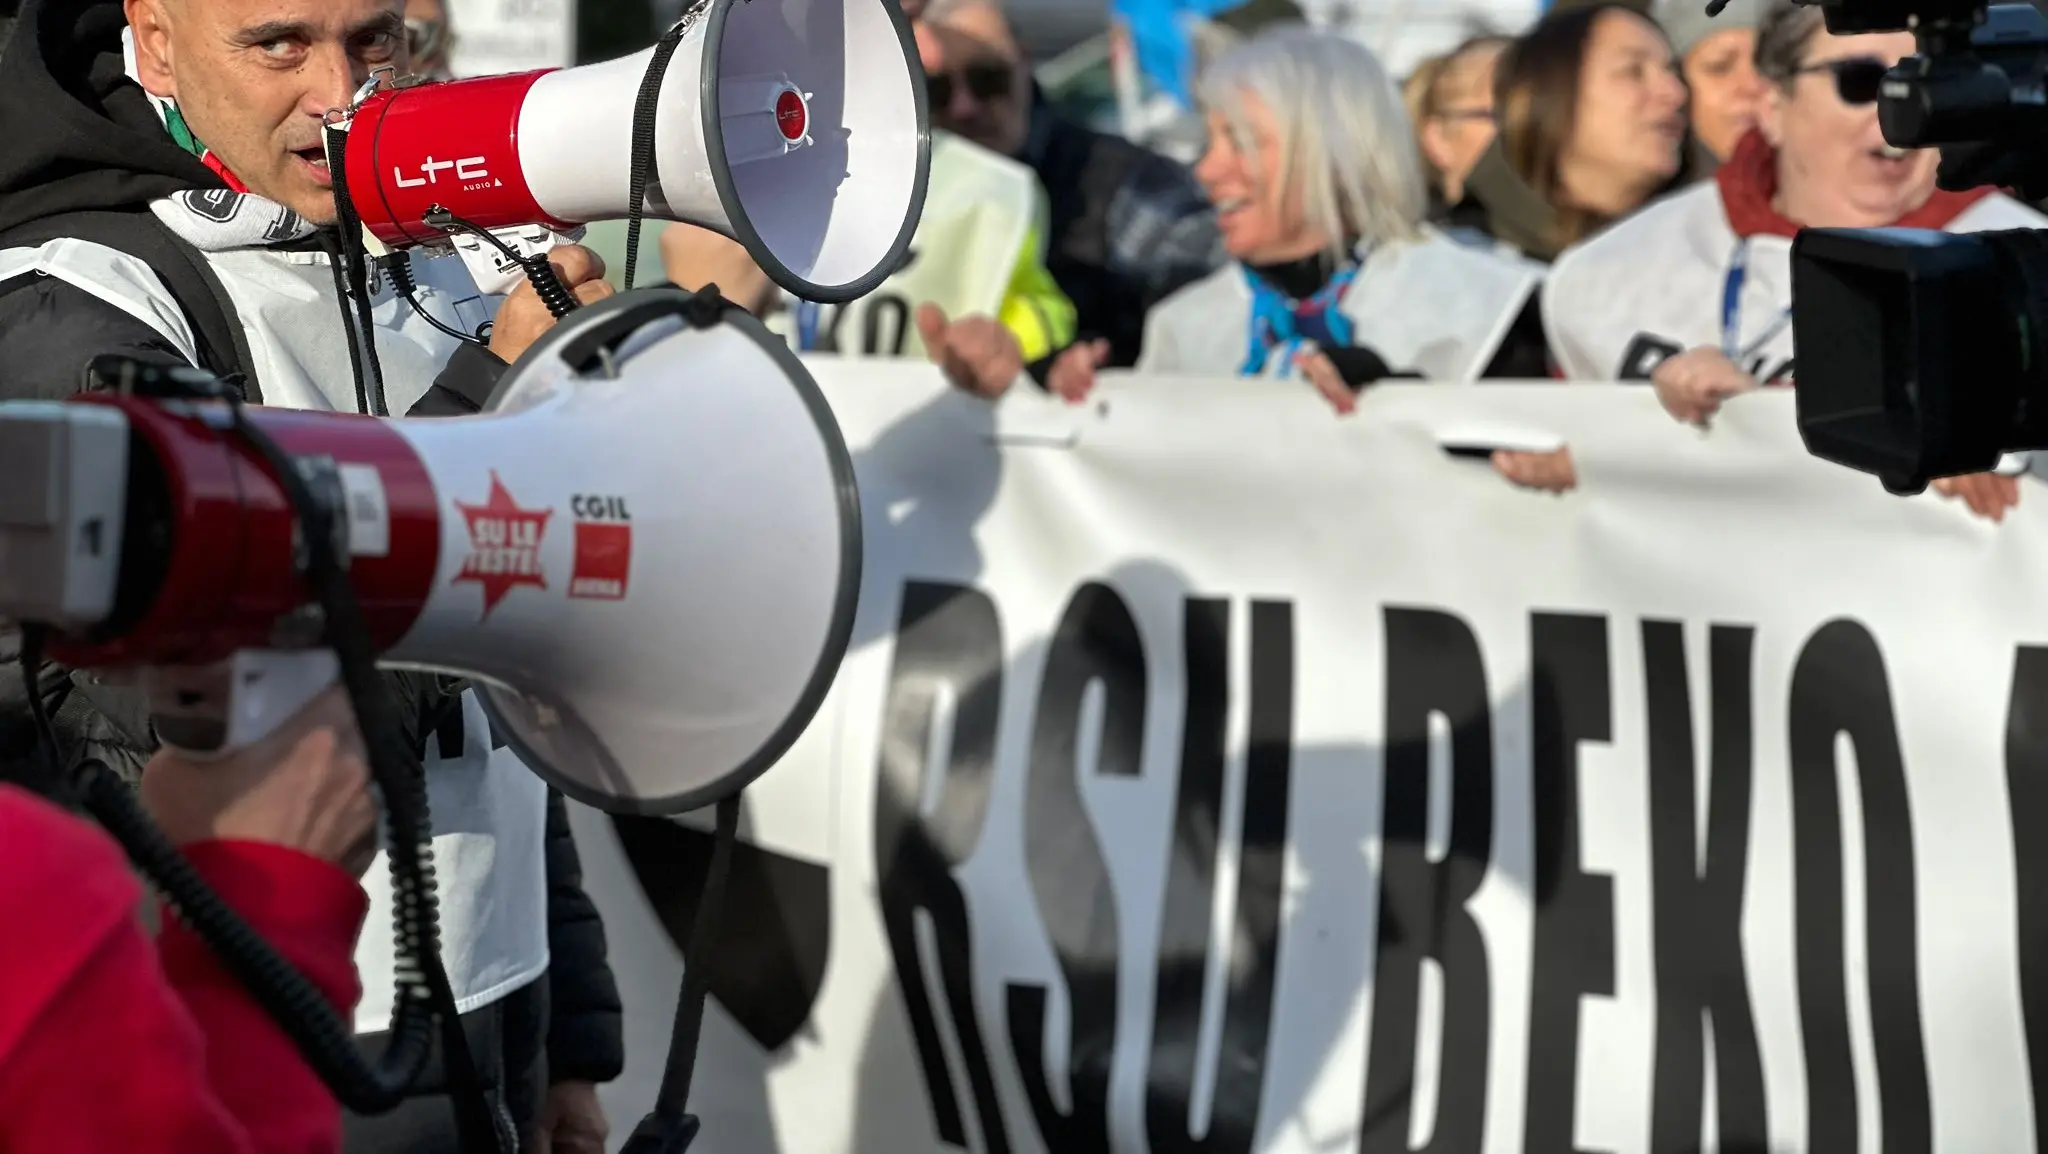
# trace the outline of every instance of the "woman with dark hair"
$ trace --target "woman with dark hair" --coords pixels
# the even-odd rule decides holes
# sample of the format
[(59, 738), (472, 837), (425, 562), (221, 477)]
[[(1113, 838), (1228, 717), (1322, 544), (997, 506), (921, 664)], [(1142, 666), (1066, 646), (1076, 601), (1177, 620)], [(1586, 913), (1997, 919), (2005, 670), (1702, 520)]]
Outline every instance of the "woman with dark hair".
[(1687, 93), (1666, 38), (1654, 23), (1626, 6), (1602, 3), (1553, 11), (1508, 49), (1496, 69), (1497, 138), (1465, 181), (1466, 200), (1453, 210), (1452, 223), (1477, 229), (1528, 257), (1547, 262), (1566, 248), (1685, 181), (1688, 146)]
[(1690, 93), (1689, 119), (1699, 146), (1694, 155), (1704, 176), (1728, 160), (1743, 137), (1755, 128), (1765, 88), (1754, 66), (1757, 26), (1763, 6), (1760, 0), (1733, 0), (1715, 16), (1708, 16), (1701, 0), (1658, 0), (1653, 13), (1671, 42)]

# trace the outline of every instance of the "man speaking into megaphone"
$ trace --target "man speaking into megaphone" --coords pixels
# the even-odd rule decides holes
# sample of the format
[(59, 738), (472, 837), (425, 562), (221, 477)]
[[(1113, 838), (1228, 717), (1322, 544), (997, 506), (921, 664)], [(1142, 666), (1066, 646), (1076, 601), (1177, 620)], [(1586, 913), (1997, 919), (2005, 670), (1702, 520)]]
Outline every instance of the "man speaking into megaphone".
[[(0, 73), (0, 398), (59, 397), (78, 389), (87, 359), (108, 352), (241, 374), (251, 401), (297, 408), (357, 411), (360, 405), (335, 270), (335, 190), (320, 150), (325, 110), (348, 105), (375, 67), (406, 65), (402, 4), (386, 0), (29, 0)], [(445, 957), (456, 1002), (472, 1020), (478, 1070), (505, 1113), (531, 1129), (545, 1091), (523, 1085), (555, 1037), (554, 1075), (584, 1106), (571, 1123), (602, 1137), (590, 1083), (614, 1077), (621, 1063), (615, 992), (599, 932), (569, 927), (582, 895), (549, 880), (575, 876), (567, 835), (548, 842), (548, 791), (507, 752), (445, 720), (471, 713), (466, 695), (445, 698), (434, 678), (406, 678), (415, 725), (432, 716), (442, 735), (424, 749), (435, 828), (456, 831), (435, 838)], [(555, 322), (530, 286), (497, 303), (479, 296), (456, 259), (417, 261), (419, 313), (383, 287), (375, 308), (375, 345), (391, 410), (433, 413), (473, 410), (507, 365)], [(44, 680), (71, 750), (136, 773), (155, 742), (133, 699), (52, 671)], [(365, 1033), (383, 1029), (393, 995), (388, 882), (380, 865), (364, 878), (374, 906), (356, 961), (366, 990), (355, 1023)], [(609, 295), (600, 263), (582, 249), (560, 249), (553, 258), (562, 279), (585, 302)], [(17, 678), (0, 678), (0, 754), (25, 749), (26, 712)], [(495, 319), (487, 344), (457, 341), (427, 319), (467, 332)], [(487, 1036), (496, 1017), (532, 1022), (531, 1031)], [(544, 1013), (550, 987), (565, 1016), (552, 1029)], [(432, 1111), (433, 1128), (452, 1128), (446, 1108)]]

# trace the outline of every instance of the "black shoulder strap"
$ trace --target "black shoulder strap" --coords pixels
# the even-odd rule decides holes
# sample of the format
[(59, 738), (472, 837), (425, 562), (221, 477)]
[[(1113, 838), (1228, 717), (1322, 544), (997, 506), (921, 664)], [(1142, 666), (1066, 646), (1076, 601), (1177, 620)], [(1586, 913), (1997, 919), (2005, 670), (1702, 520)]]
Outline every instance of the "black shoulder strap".
[(100, 244), (142, 260), (154, 270), (192, 325), (203, 367), (222, 378), (240, 374), (245, 400), (261, 404), (260, 384), (255, 378), (247, 340), (226, 290), (202, 254), (147, 210), (127, 212), (87, 211), (50, 216), (0, 234), (0, 247), (37, 246), (54, 239), (73, 238)]

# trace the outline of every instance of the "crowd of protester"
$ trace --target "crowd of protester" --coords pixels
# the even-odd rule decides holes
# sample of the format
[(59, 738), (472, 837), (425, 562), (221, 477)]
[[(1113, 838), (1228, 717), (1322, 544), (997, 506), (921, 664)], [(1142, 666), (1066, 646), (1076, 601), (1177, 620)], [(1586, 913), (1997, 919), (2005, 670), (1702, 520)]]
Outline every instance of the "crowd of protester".
[[(1046, 98), (998, 0), (907, 0), (938, 138), (922, 237), (978, 227), (1005, 238), (986, 277), (929, 276), (971, 246), (930, 246), (891, 279), (906, 307), (888, 354), (930, 357), (958, 387), (989, 400), (1028, 387), (1079, 402), (1108, 368), (1255, 378), (1263, 388), (1310, 388), (1346, 419), (1364, 388), (1395, 380), (1650, 388), (1674, 419), (1703, 427), (1744, 394), (1793, 380), (1791, 239), (1802, 227), (2043, 228), (2048, 216), (1993, 190), (1937, 191), (1935, 154), (1892, 148), (1878, 129), (1880, 78), (1914, 47), (1909, 34), (1836, 35), (1792, 0), (1736, 0), (1711, 20), (1702, 0), (1562, 1), (1517, 36), (1478, 35), (1398, 81), (1362, 43), (1305, 26), (1286, 0), (1253, 0), (1203, 31), (1186, 87), (1203, 144), (1192, 166), (1071, 120)], [(10, 43), (1, 6), (0, 229), (20, 271), (0, 280), (1, 397), (62, 397), (77, 388), (76, 350), (103, 347), (172, 366), (231, 351), (196, 335), (167, 284), (153, 297), (131, 252), (50, 226), (91, 213), (152, 221), (264, 303), (307, 307), (237, 319), (272, 371), (266, 404), (348, 411), (351, 353), (326, 327), (341, 296), (310, 244), (336, 208), (305, 110), (335, 107), (377, 63), (443, 76), (452, 33), (439, 0), (414, 0), (404, 18), (384, 0), (144, 0), (31, 0)], [(0, 951), (0, 1149), (442, 1151), (454, 1143), (444, 1077), (383, 1118), (348, 1118), (218, 960), (167, 910), (153, 938), (133, 915), (143, 895), (108, 840), (41, 799), (0, 787), (0, 842), (13, 854), (0, 904), (23, 947)], [(490, 745), (488, 722), (460, 685), (395, 681), (415, 761), (455, 842), (437, 880), (461, 1037), (509, 1147), (579, 1154), (602, 1150), (609, 1128), (595, 1091), (622, 1068), (621, 1009), (561, 801)], [(41, 712), (65, 759), (100, 758), (139, 779), (140, 802), (205, 877), (382, 1052), (394, 947), (362, 932), (383, 891), (358, 885), (378, 850), (363, 745), (344, 700), (331, 692), (268, 742), (205, 766), (155, 748), (128, 699), (52, 665), (0, 702), (0, 779), (45, 773)], [(552, 320), (529, 286), (499, 307), (488, 348), (451, 348), (391, 307), (376, 340), (411, 416), (468, 413)], [(708, 285), (782, 325), (805, 351), (841, 352), (839, 319), (782, 295), (735, 241), (675, 224), (657, 242), (670, 280)], [(290, 33), (247, 44), (327, 61), (238, 72), (213, 59), (234, 43), (209, 31), (257, 14)], [(1976, 514), (1997, 521), (2020, 499), (2021, 459), (1996, 472), (1936, 482)], [(1508, 483), (1554, 492), (1577, 485), (1570, 449), (1494, 454)], [(601, 254), (565, 246), (553, 258), (580, 300), (609, 296)], [(252, 245), (214, 229), (244, 210), (294, 234), (287, 243)], [(0, 672), (11, 672), (18, 635), (0, 633)]]
[[(1558, 3), (1519, 35), (1480, 34), (1395, 81), (1366, 46), (1283, 13), (1273, 21), (1224, 21), (1204, 32), (1189, 89), (1207, 140), (1191, 167), (1065, 119), (1038, 87), (997, 0), (915, 0), (908, 6), (931, 85), (934, 126), (1028, 167), (1043, 195), (1044, 268), (1071, 306), (1070, 333), (1053, 348), (1002, 310), (926, 302), (916, 311), (920, 344), (958, 386), (990, 399), (1021, 385), (1079, 400), (1105, 368), (1285, 379), (1309, 386), (1347, 415), (1364, 387), (1395, 379), (1648, 384), (1675, 419), (1703, 426), (1736, 395), (1793, 380), (1789, 242), (1799, 228), (1892, 225), (1964, 231), (2048, 226), (2034, 209), (1993, 191), (1937, 192), (1934, 152), (1897, 150), (1883, 140), (1875, 107), (1879, 76), (1914, 48), (1910, 34), (1831, 35), (1816, 9), (1780, 0), (1738, 0), (1711, 18), (1700, 1)], [(1560, 492), (1578, 483), (1569, 450), (1497, 453), (1493, 464), (1514, 484)], [(1998, 472), (1936, 483), (1994, 521), (2019, 499), (2018, 460)], [(713, 254), (702, 240), (676, 235), (688, 258), (668, 262), (678, 280), (743, 280), (744, 254)]]

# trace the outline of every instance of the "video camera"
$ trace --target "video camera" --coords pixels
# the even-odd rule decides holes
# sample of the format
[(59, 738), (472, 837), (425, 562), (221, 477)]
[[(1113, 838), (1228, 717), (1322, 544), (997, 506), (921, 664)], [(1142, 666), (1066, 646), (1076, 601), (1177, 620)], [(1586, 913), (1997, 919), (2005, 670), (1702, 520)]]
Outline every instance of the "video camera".
[[(1955, 234), (1893, 229), (1803, 229), (1792, 248), (1795, 344), (1801, 353), (1795, 384), (1800, 431), (1811, 454), (1876, 475), (1896, 494), (1918, 493), (1934, 477), (1990, 470), (2005, 451), (2048, 447), (2048, 235), (2031, 230)], [(1988, 5), (1980, 0), (1821, 0), (1826, 26), (1834, 34), (1912, 30), (1919, 49), (1884, 76), (1877, 103), (1884, 137), (1897, 148), (1941, 148), (1938, 185), (1956, 191), (1989, 185), (2010, 188), (2029, 201), (2048, 197), (2048, 18), (2029, 3)]]

